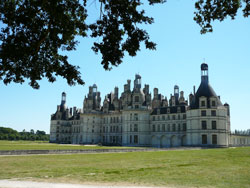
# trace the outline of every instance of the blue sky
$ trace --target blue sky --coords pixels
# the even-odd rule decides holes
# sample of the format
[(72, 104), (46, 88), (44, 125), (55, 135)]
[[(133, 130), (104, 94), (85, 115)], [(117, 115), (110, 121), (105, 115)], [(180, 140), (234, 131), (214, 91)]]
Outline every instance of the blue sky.
[[(80, 43), (76, 51), (68, 53), (70, 63), (81, 66), (80, 70), (86, 86), (68, 86), (65, 80), (58, 78), (56, 83), (48, 83), (46, 79), (40, 81), (40, 90), (33, 90), (27, 83), (21, 85), (13, 83), (7, 86), (0, 82), (0, 126), (10, 127), (20, 131), (24, 129), (28, 130), (32, 129), (49, 131), (50, 121), (50, 115), (56, 111), (56, 106), (60, 104), (61, 94), (64, 90), (67, 94), (67, 103), (68, 107), (76, 106), (82, 108), (84, 96), (88, 93), (88, 86), (96, 83), (101, 94), (103, 101), (105, 95), (112, 91), (115, 86), (119, 86), (119, 95), (123, 90), (123, 86), (128, 78), (132, 80), (137, 72), (142, 76), (142, 84), (149, 84), (151, 93), (154, 87), (159, 88), (159, 92), (169, 98), (175, 84), (179, 85), (180, 89), (184, 91), (186, 99), (195, 85), (197, 90), (200, 83), (200, 64), (205, 60), (209, 67), (209, 81), (216, 93), (221, 96), (221, 100), (230, 104), (231, 110), (231, 129), (250, 129), (250, 123), (248, 119), (250, 113), (249, 109), (250, 103), (250, 32), (250, 18), (244, 18), (240, 12), (235, 20), (228, 19), (223, 22), (213, 22), (214, 32), (205, 35), (201, 35), (199, 26), (193, 21), (194, 11), (194, 1), (178, 0), (169, 0), (166, 4), (146, 7), (147, 14), (155, 18), (155, 24), (143, 26), (149, 33), (153, 41), (157, 43), (157, 51), (151, 51), (147, 50), (142, 47), (140, 52), (133, 58), (126, 55), (123, 62), (119, 67), (115, 67), (110, 71), (106, 71), (102, 68), (100, 55), (96, 55), (90, 48), (95, 39), (86, 38), (80, 39)], [(93, 3), (89, 8), (89, 14), (96, 14), (97, 8)]]

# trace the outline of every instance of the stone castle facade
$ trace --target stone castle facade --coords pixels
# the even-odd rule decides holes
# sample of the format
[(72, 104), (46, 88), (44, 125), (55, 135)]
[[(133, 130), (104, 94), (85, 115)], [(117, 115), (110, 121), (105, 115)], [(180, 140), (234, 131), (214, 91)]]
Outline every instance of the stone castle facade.
[(146, 84), (142, 90), (141, 76), (137, 74), (134, 79), (133, 88), (130, 80), (124, 85), (124, 89), (119, 98), (119, 90), (116, 86), (114, 91), (106, 96), (102, 105), (100, 94), (95, 84), (89, 88), (89, 94), (84, 98), (82, 110), (75, 107), (70, 109), (66, 107), (66, 93), (62, 93), (61, 105), (57, 105), (57, 111), (51, 116), (50, 135), (50, 142), (59, 143), (84, 144), (97, 144), (110, 145), (133, 146), (172, 147), (184, 146), (227, 147), (231, 145), (250, 145), (250, 138), (239, 138), (230, 134), (230, 109), (227, 103), (223, 104), (209, 83), (208, 76), (208, 65), (204, 63), (201, 66), (201, 82), (198, 90), (191, 93), (186, 100), (183, 91), (179, 91), (179, 86), (174, 86), (174, 92), (169, 99), (160, 94), (157, 88), (154, 88), (152, 96), (149, 90), (149, 85)]

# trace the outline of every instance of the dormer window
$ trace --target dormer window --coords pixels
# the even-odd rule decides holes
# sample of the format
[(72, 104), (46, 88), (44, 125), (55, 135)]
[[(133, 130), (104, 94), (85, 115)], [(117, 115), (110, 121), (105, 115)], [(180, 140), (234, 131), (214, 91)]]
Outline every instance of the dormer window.
[(168, 115), (170, 112), (170, 108), (168, 108), (167, 111)]
[(207, 106), (207, 101), (206, 97), (202, 96), (204, 97), (200, 97), (199, 100), (199, 104), (200, 108), (206, 108)]
[(205, 101), (201, 101), (201, 107), (205, 107)]
[(215, 107), (216, 105), (215, 101), (212, 101), (212, 106)]
[(180, 113), (181, 112), (181, 108), (179, 106), (177, 109), (177, 113)]
[(159, 116), (160, 112), (160, 109), (157, 109), (157, 113)]
[(139, 102), (139, 96), (135, 96), (135, 102)]
[(211, 97), (210, 100), (210, 105), (212, 108), (217, 106), (217, 101), (216, 97)]

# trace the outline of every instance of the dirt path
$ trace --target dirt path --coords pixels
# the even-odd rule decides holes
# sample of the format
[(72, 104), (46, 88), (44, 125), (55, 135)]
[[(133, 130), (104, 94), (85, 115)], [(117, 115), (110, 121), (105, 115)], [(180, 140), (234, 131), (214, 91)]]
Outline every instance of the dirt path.
[(135, 186), (127, 186), (109, 185), (91, 185), (73, 184), (55, 183), (40, 182), (26, 181), (22, 181), (4, 180), (0, 180), (0, 188), (149, 188), (151, 187)]

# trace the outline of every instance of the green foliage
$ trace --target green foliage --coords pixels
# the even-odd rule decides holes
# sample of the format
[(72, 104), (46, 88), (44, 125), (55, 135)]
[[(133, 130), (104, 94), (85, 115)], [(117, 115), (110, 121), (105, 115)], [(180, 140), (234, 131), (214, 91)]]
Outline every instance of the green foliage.
[[(155, 49), (155, 44), (149, 41), (148, 33), (144, 30), (138, 27), (144, 23), (152, 24), (153, 19), (146, 16), (144, 10), (139, 11), (142, 5), (141, 0), (137, 0), (133, 1), (129, 0), (99, 0), (101, 13), (101, 19), (89, 25), (86, 23), (87, 13), (87, 0), (80, 1), (72, 0), (34, 1), (22, 0), (7, 0), (0, 3), (0, 21), (1, 25), (0, 42), (0, 78), (6, 85), (12, 82), (23, 83), (26, 79), (30, 79), (30, 85), (34, 88), (39, 88), (38, 80), (46, 77), (49, 82), (54, 82), (57, 76), (61, 76), (66, 79), (69, 85), (80, 84), (84, 84), (77, 67), (68, 63), (67, 56), (59, 54), (59, 50), (70, 51), (75, 50), (78, 42), (75, 38), (77, 36), (86, 37), (89, 29), (92, 31), (91, 37), (102, 37), (102, 42), (98, 43), (94, 43), (93, 50), (102, 54), (103, 58), (102, 63), (105, 69), (110, 69), (109, 64), (116, 66), (121, 63), (125, 51), (134, 56), (139, 49), (140, 42), (145, 42), (146, 48), (151, 49)], [(148, 0), (150, 5), (157, 3), (163, 3), (165, 0)], [(121, 40), (125, 40), (124, 44)]]
[(243, 8), (243, 11), (244, 17), (248, 17), (250, 14), (250, 0), (199, 0), (195, 3), (195, 8), (198, 10), (196, 10), (194, 19), (201, 27), (201, 34), (204, 34), (208, 32), (212, 32), (213, 30), (213, 26), (212, 28), (211, 22), (216, 20), (221, 21), (222, 21), (228, 17), (229, 17), (234, 20), (237, 13), (240, 8)]
[[(105, 70), (110, 70), (113, 66), (117, 66), (122, 63), (122, 60), (126, 52), (131, 56), (135, 56), (140, 49), (141, 43), (143, 43), (147, 49), (156, 50), (156, 44), (150, 40), (148, 32), (140, 27), (143, 24), (152, 24), (154, 20), (146, 15), (143, 5), (147, 2), (150, 6), (159, 3), (163, 3), (167, 0), (150, 0), (146, 1), (138, 0), (95, 0), (100, 7), (100, 13), (96, 12), (97, 20), (93, 23), (85, 23), (88, 16), (87, 10), (90, 5), (86, 2), (94, 3), (92, 1), (62, 0), (57, 0), (49, 1), (43, 0), (39, 1), (19, 0), (3, 0), (0, 5), (0, 78), (6, 85), (12, 82), (21, 83), (28, 79), (30, 80), (29, 84), (35, 89), (39, 89), (38, 81), (45, 77), (50, 82), (55, 82), (57, 75), (66, 79), (69, 85), (84, 84), (79, 71), (79, 67), (69, 64), (67, 55), (62, 55), (59, 51), (70, 51), (75, 50), (78, 43), (76, 36), (87, 37), (87, 33), (90, 32), (90, 37), (97, 38), (99, 42), (94, 42), (92, 48), (95, 53), (99, 53), (103, 56), (101, 63)], [(250, 13), (250, 0), (196, 0), (195, 6), (196, 10), (194, 19), (201, 27), (201, 33), (212, 32), (212, 27), (211, 22), (215, 20), (223, 21), (227, 17), (234, 19), (239, 9), (243, 7), (243, 13), (246, 18)]]
[(0, 127), (0, 140), (34, 140), (41, 140), (48, 141), (49, 139), (49, 135), (45, 135), (47, 134), (43, 131), (41, 131), (37, 130), (35, 134), (33, 129), (32, 128), (30, 132), (25, 132), (25, 130), (21, 132), (19, 132), (10, 128)]

